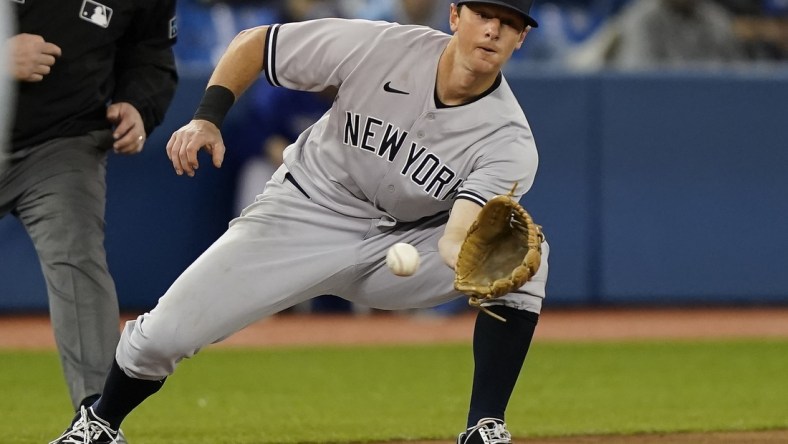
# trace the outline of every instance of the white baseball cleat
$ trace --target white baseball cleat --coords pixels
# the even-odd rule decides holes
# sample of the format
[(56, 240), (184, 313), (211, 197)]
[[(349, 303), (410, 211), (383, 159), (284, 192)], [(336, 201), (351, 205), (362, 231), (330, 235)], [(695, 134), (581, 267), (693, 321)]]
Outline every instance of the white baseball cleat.
[(494, 418), (483, 418), (474, 426), (469, 428), (458, 436), (457, 444), (512, 444), (511, 435), (507, 429), (505, 424), (502, 420)]
[(95, 415), (92, 409), (82, 406), (75, 420), (63, 434), (49, 444), (118, 444), (125, 443), (125, 437), (122, 442), (119, 439), (119, 432), (111, 429), (108, 423)]

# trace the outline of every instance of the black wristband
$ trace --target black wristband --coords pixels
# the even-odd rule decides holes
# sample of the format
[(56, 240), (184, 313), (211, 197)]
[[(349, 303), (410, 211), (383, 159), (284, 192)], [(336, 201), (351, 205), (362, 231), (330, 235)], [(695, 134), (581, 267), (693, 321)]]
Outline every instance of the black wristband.
[(235, 101), (235, 97), (232, 91), (224, 86), (216, 85), (212, 85), (207, 88), (195, 113), (193, 119), (207, 120), (221, 129), (223, 121)]

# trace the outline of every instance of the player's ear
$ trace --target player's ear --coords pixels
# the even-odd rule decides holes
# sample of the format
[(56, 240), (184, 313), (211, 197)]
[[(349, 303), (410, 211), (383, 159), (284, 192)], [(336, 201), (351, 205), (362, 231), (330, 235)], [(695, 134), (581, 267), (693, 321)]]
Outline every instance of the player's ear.
[(526, 37), (532, 28), (531, 26), (526, 26), (524, 30), (522, 31), (517, 44), (516, 45), (516, 49), (520, 49)]
[(451, 3), (450, 8), (450, 15), (449, 19), (450, 29), (452, 32), (456, 32), (458, 27), (459, 17), (459, 7), (453, 3)]

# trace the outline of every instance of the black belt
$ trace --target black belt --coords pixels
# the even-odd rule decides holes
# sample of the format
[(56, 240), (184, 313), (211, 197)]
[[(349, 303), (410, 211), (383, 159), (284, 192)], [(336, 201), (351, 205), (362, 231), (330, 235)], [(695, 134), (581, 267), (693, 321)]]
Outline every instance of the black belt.
[(289, 181), (306, 197), (311, 199), (310, 197), (300, 185), (294, 178), (290, 172), (285, 173), (285, 180)]

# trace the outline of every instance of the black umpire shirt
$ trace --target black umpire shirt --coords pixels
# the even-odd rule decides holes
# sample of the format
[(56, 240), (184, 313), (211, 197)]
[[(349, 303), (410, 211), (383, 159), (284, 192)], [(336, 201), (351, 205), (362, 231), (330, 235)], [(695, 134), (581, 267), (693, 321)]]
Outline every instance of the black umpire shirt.
[(44, 39), (61, 47), (62, 53), (42, 82), (17, 82), (16, 112), (12, 135), (12, 147), (14, 151), (58, 137), (81, 135), (93, 130), (111, 128), (106, 116), (106, 108), (110, 102), (129, 102), (141, 113), (147, 134), (161, 122), (175, 91), (177, 75), (172, 47), (176, 39), (175, 0), (16, 0), (11, 4), (16, 7), (17, 32), (41, 35)]

